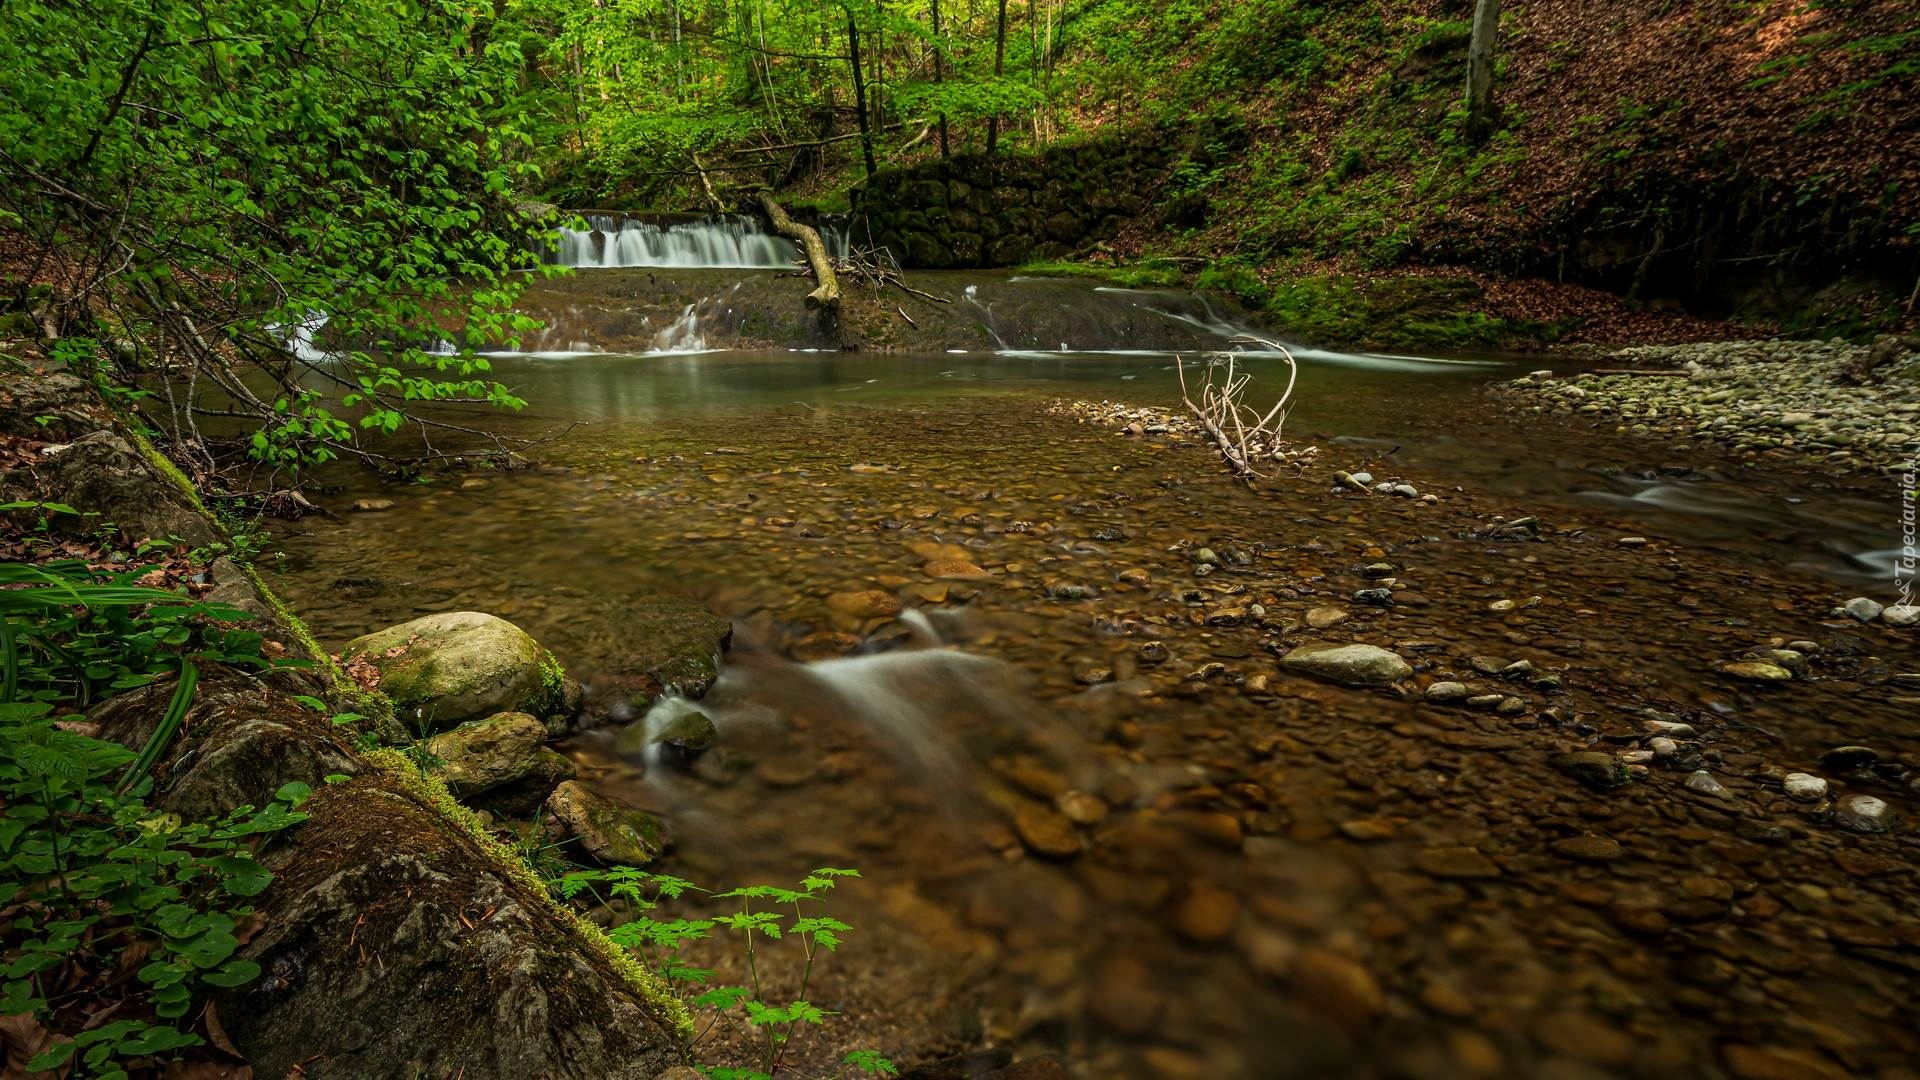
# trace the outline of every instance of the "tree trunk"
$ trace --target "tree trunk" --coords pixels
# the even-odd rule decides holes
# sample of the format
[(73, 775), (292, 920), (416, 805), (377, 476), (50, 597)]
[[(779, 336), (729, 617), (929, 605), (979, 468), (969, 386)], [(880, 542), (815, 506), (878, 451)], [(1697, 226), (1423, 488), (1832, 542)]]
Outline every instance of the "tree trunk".
[(804, 251), (819, 286), (805, 297), (807, 308), (821, 310), (826, 316), (836, 311), (840, 301), (840, 291), (827, 248), (816, 229), (794, 221), (777, 202), (771, 192), (763, 190), (758, 194), (759, 204), (776, 233), (799, 244)]
[(859, 129), (866, 175), (871, 176), (876, 170), (874, 153), (868, 117), (865, 81), (861, 60), (858, 27), (850, 7), (842, 6), (846, 14), (851, 66), (855, 99), (855, 108)]
[[(1004, 75), (1004, 65), (1006, 34), (1006, 0), (998, 0), (995, 61), (994, 74), (997, 80)], [(999, 118), (997, 114), (989, 119), (986, 153), (993, 154), (996, 150), (999, 122)]]
[[(931, 0), (931, 14), (933, 41), (934, 81), (937, 85), (944, 81), (939, 0)], [(938, 115), (938, 125), (940, 152), (943, 159), (949, 156), (947, 115), (943, 112)]]
[(1494, 128), (1495, 110), (1493, 95), (1493, 71), (1500, 10), (1499, 0), (1476, 0), (1468, 60), (1467, 99), (1467, 126), (1469, 136), (1476, 140), (1485, 138)]

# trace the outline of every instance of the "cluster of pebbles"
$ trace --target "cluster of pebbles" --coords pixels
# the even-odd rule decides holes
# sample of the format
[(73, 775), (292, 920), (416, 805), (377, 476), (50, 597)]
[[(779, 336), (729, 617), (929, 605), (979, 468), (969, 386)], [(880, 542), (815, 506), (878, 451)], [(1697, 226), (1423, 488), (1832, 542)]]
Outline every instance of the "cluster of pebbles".
[(1885, 336), (1869, 347), (1834, 341), (1758, 341), (1634, 347), (1609, 356), (1596, 371), (1562, 376), (1546, 369), (1509, 382), (1501, 388), (1523, 408), (1543, 414), (1572, 414), (1613, 423), (1615, 432), (1716, 441), (1747, 453), (1848, 469), (1912, 471), (1920, 455), (1920, 335), (1902, 339)]

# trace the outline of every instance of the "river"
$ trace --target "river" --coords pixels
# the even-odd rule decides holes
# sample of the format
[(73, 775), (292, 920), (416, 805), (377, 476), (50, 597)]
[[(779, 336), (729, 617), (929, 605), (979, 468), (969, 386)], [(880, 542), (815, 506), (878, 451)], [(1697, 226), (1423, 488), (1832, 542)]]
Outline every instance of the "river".
[[(1913, 638), (1829, 615), (1837, 601), (1885, 589), (1897, 502), (1871, 481), (1755, 469), (1698, 445), (1669, 446), (1504, 410), (1487, 386), (1547, 362), (1497, 357), (1409, 358), (1304, 351), (1288, 434), (1321, 450), (1308, 470), (1243, 487), (1197, 447), (1080, 422), (1049, 407), (1061, 399), (1178, 405), (1171, 355), (1020, 350), (948, 352), (727, 351), (495, 357), (495, 373), (532, 404), (507, 429), (568, 434), (531, 452), (532, 467), (398, 486), (343, 472), (321, 500), (334, 514), (289, 525), (262, 566), (327, 646), (429, 611), (496, 612), (532, 632), (589, 683), (619, 637), (618, 600), (667, 593), (695, 598), (735, 622), (736, 644), (707, 702), (721, 744), (690, 766), (622, 755), (606, 730), (570, 742), (584, 777), (663, 813), (676, 837), (665, 869), (712, 886), (793, 881), (815, 865), (859, 866), (835, 913), (857, 927), (814, 984), (813, 1002), (844, 1013), (797, 1055), (822, 1066), (856, 1045), (919, 1061), (983, 1043), (1061, 1054), (1078, 1076), (1746, 1075), (1897, 1075), (1913, 1059), (1920, 950), (1911, 834), (1856, 835), (1779, 792), (1778, 769), (1814, 772), (1913, 812), (1907, 767), (1920, 765)], [(1384, 645), (1416, 665), (1402, 691), (1351, 689), (1280, 672), (1275, 654), (1312, 640)], [(1651, 719), (1696, 729), (1629, 785), (1590, 791), (1552, 763), (1564, 751), (1640, 749)], [(1812, 641), (1809, 675), (1780, 686), (1743, 683), (1717, 670), (1750, 651)], [(1336, 468), (1408, 483), (1432, 500), (1334, 491)], [(1423, 702), (1419, 686), (1454, 679), (1489, 697), (1486, 708)], [(1862, 742), (1879, 753), (1880, 769), (1822, 768), (1826, 750)], [(1392, 607), (1354, 600), (1386, 575), (1398, 583)], [(1255, 394), (1284, 380), (1278, 360), (1254, 360)], [(845, 599), (876, 590), (905, 604), (898, 616)], [(978, 581), (929, 575), (939, 560), (975, 563)], [(1684, 786), (1697, 768), (1724, 784), (1722, 796)], [(353, 512), (358, 499), (391, 500), (384, 513)]]

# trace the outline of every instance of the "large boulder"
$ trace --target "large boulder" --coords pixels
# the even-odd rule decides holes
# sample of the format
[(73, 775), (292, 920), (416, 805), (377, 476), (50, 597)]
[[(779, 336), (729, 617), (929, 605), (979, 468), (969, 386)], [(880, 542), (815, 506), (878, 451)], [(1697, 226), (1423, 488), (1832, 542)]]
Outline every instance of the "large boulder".
[(544, 722), (527, 713), (501, 713), (428, 739), (425, 749), (440, 761), (438, 776), (455, 795), (463, 797), (489, 792), (531, 777), (551, 778), (547, 788), (573, 775), (572, 762), (543, 744), (549, 733)]
[(197, 548), (212, 544), (218, 537), (212, 525), (172, 480), (167, 478), (123, 437), (110, 430), (98, 430), (60, 446), (48, 447), (40, 480), (51, 500), (68, 504), (86, 516), (82, 531), (89, 532), (110, 524), (131, 541), (175, 538)]
[(674, 1022), (608, 944), (589, 944), (578, 922), (552, 902), (510, 855), (437, 807), (396, 769), (321, 788), (303, 808), (310, 820), (261, 858), (277, 879), (259, 901), (259, 928), (241, 954), (266, 970), (260, 982), (225, 994), (217, 1001), (222, 1024), (257, 1075), (348, 1078), (463, 1077), (474, 1080), (532, 1077), (649, 1080), (677, 1063), (678, 1054), (662, 1027)]
[(449, 612), (424, 617), (349, 641), (341, 655), (342, 664), (359, 679), (372, 682), (392, 700), (397, 718), (406, 726), (442, 730), (469, 720), (504, 712), (527, 712), (541, 717), (560, 707), (562, 676), (557, 662), (530, 636), (508, 621), (480, 612)]
[[(265, 806), (283, 784), (296, 781), (313, 785), (327, 775), (355, 775), (363, 766), (328, 718), (244, 673), (221, 667), (209, 667), (197, 683), (191, 704), (165, 758), (155, 769), (155, 804), (190, 820), (217, 819), (239, 805)], [(99, 727), (99, 737), (136, 749), (146, 744), (166, 710), (177, 684), (171, 679), (110, 698), (88, 715)]]
[(605, 616), (614, 629), (598, 672), (588, 676), (590, 706), (615, 719), (630, 720), (642, 715), (659, 698), (670, 693), (697, 699), (709, 690), (717, 678), (720, 660), (732, 639), (732, 624), (693, 601), (672, 596), (626, 604)]
[(1405, 660), (1389, 650), (1366, 644), (1313, 643), (1300, 646), (1280, 659), (1281, 667), (1285, 670), (1352, 687), (1383, 687), (1392, 685), (1410, 674), (1412, 670)]
[(546, 805), (552, 823), (564, 835), (577, 839), (579, 851), (603, 863), (643, 867), (656, 860), (668, 844), (664, 826), (651, 814), (593, 790), (578, 782), (570, 780), (559, 785), (548, 798)]

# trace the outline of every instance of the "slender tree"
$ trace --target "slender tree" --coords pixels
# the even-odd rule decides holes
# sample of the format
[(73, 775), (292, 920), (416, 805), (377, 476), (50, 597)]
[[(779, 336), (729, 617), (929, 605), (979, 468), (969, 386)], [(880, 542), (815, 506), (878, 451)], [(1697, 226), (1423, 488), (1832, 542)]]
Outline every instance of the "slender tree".
[[(943, 63), (944, 43), (941, 34), (941, 21), (939, 0), (931, 0), (931, 16), (933, 43), (934, 83), (939, 84), (944, 82)], [(943, 159), (949, 157), (948, 126), (947, 114), (943, 110), (937, 116), (940, 151)]]
[(876, 170), (872, 136), (868, 118), (865, 79), (862, 68), (858, 25), (851, 6), (842, 4), (846, 19), (850, 61), (855, 99), (855, 108), (866, 174), (870, 177)]
[[(996, 81), (1004, 75), (1004, 68), (1006, 33), (1006, 0), (998, 0), (997, 11), (994, 76)], [(999, 123), (999, 117), (997, 112), (989, 118), (986, 152), (991, 155), (996, 151)]]
[(1467, 123), (1469, 135), (1476, 140), (1485, 138), (1494, 127), (1493, 71), (1500, 10), (1499, 0), (1476, 0), (1468, 59), (1467, 94)]

